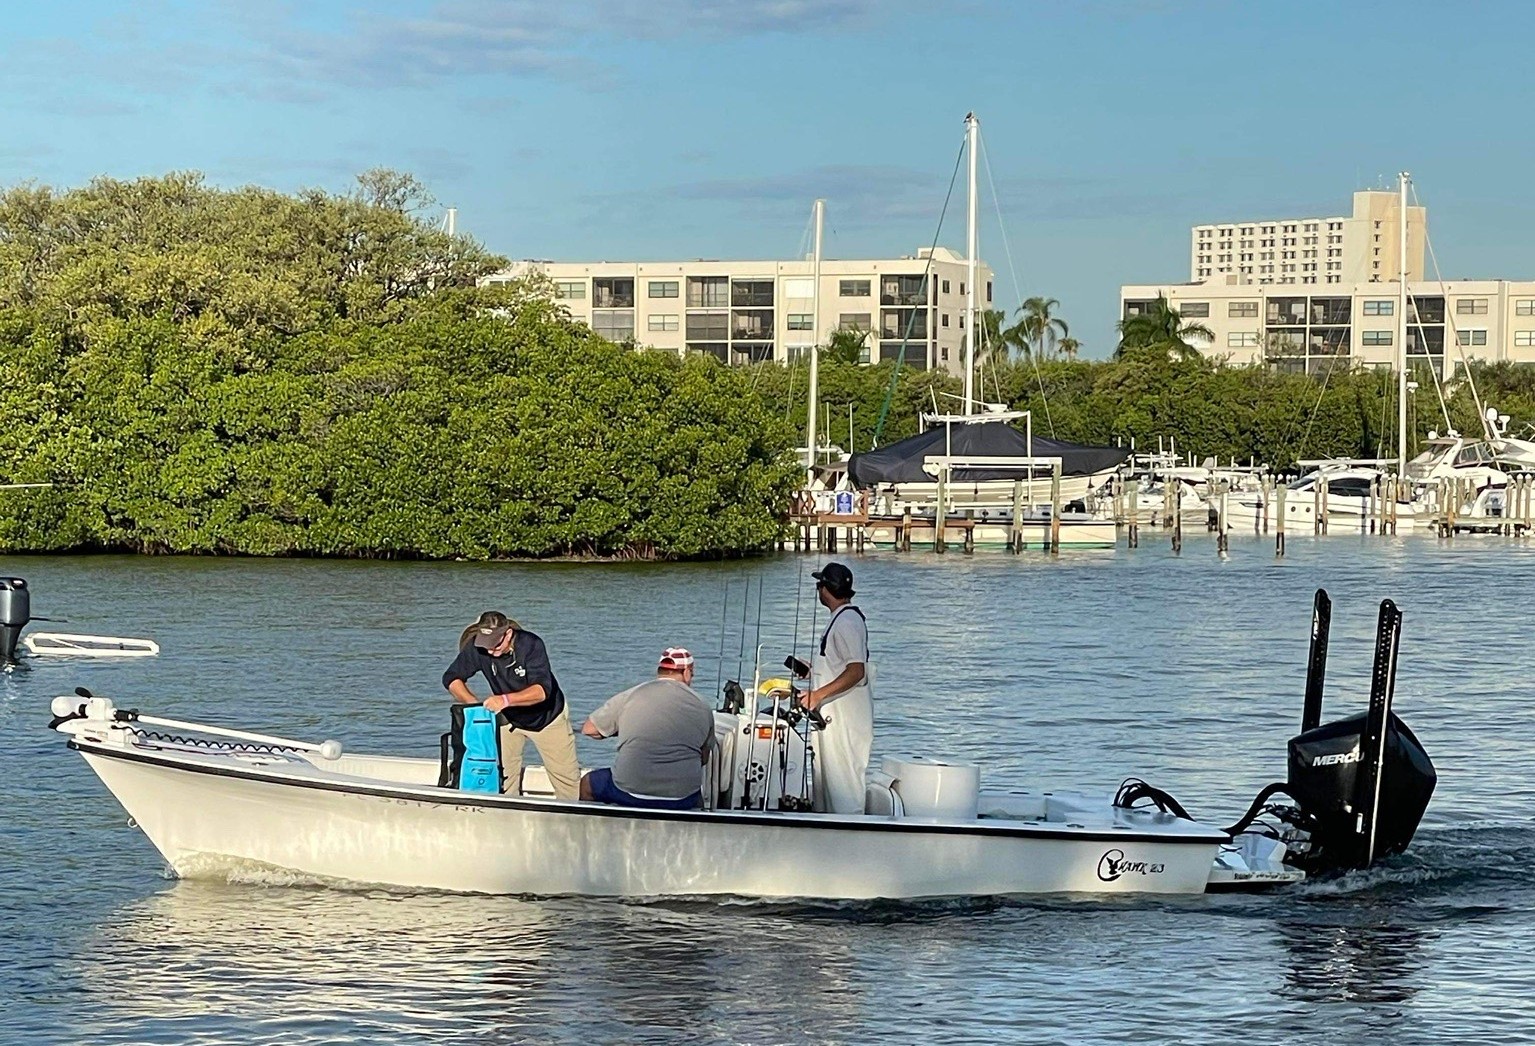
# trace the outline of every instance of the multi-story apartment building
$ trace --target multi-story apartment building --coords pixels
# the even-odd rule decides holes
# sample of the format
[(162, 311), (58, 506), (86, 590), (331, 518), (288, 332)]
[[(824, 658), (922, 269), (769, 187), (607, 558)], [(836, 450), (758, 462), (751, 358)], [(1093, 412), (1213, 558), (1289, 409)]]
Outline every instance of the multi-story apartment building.
[[(822, 260), (819, 317), (816, 313), (813, 261), (572, 262), (522, 261), (483, 282), (503, 282), (537, 271), (553, 281), (559, 302), (603, 337), (657, 348), (710, 354), (727, 363), (794, 360), (841, 328), (866, 331), (864, 362), (891, 360), (903, 353), (907, 365), (962, 372), (968, 271), (964, 259), (944, 247), (893, 260)], [(993, 274), (978, 262), (977, 309), (992, 307)]]
[[(1196, 226), (1191, 231), (1190, 281), (1197, 282), (1233, 275), (1242, 283), (1262, 284), (1339, 285), (1400, 280), (1400, 197), (1397, 191), (1367, 190), (1354, 192), (1352, 216), (1304, 217), (1238, 221)], [(1407, 207), (1407, 273), (1409, 282), (1422, 279), (1427, 214), (1422, 206)]]
[[(1234, 275), (1198, 283), (1175, 285), (1128, 285), (1121, 288), (1120, 316), (1126, 318), (1148, 309), (1162, 295), (1188, 322), (1202, 324), (1213, 333), (1210, 339), (1191, 339), (1202, 352), (1241, 363), (1267, 362), (1285, 370), (1317, 373), (1341, 364), (1393, 368), (1400, 349), (1399, 283), (1362, 281), (1328, 286), (1270, 286), (1243, 282)], [(1457, 280), (1453, 281), (1409, 281), (1407, 345), (1409, 365), (1426, 361), (1447, 377), (1462, 358), (1535, 362), (1535, 281)]]

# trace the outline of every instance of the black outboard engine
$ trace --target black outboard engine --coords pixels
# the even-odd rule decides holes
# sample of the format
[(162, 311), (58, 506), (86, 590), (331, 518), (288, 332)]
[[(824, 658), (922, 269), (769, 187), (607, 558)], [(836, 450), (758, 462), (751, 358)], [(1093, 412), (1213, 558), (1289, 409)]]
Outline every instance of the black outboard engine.
[[(1286, 862), (1311, 872), (1365, 868), (1380, 859), (1406, 850), (1426, 809), (1437, 780), (1433, 764), (1412, 731), (1391, 711), (1402, 617), (1400, 610), (1388, 599), (1381, 604), (1368, 711), (1323, 725), (1319, 725), (1331, 605), (1325, 590), (1318, 590), (1314, 609), (1311, 648), (1301, 734), (1289, 741), (1288, 782), (1265, 787), (1244, 819), (1228, 831), (1234, 835), (1245, 830), (1265, 812), (1288, 824)], [(1264, 805), (1276, 793), (1286, 793), (1297, 806)]]
[(17, 665), (16, 650), (22, 629), (30, 622), (30, 593), (25, 580), (18, 578), (0, 578), (0, 669)]

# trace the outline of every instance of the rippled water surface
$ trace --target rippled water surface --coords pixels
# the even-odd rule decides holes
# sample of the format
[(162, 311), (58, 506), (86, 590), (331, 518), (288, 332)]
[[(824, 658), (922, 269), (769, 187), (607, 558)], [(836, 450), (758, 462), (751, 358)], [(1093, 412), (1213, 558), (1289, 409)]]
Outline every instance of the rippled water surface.
[[(875, 904), (648, 903), (347, 892), (273, 880), (229, 884), (176, 882), (82, 762), (46, 729), (50, 697), (82, 684), (149, 711), (391, 751), (432, 752), (444, 716), (438, 679), (463, 624), (482, 608), (503, 608), (545, 637), (577, 718), (647, 673), (661, 647), (681, 642), (701, 655), (699, 686), (711, 688), (758, 639), (755, 582), (762, 580), (761, 639), (777, 662), (792, 644), (806, 557), (712, 566), (400, 564), (12, 557), (0, 565), (32, 583), (34, 614), (70, 619), (64, 630), (155, 637), (161, 658), (108, 665), (37, 661), (0, 680), (0, 720), (8, 735), (0, 786), (0, 1038), (26, 1043), (913, 1042), (1519, 1042), (1535, 1038), (1532, 783), (1535, 771), (1535, 547), (1501, 539), (1361, 538), (1293, 539), (1282, 562), (1266, 541), (1235, 541), (1228, 560), (1191, 540), (1180, 559), (1150, 539), (1140, 549), (1047, 555), (877, 555), (852, 561), (879, 671), (877, 753), (930, 753), (981, 762), (987, 786), (1083, 786), (1109, 791), (1132, 772), (1174, 792), (1195, 815), (1228, 824), (1262, 785), (1283, 775), (1284, 744), (1299, 718), (1311, 590), (1323, 583), (1335, 599), (1328, 714), (1363, 707), (1377, 602), (1389, 595), (1407, 614), (1397, 706), (1436, 760), (1441, 785), (1413, 850), (1382, 868), (1265, 896), (1103, 901), (1071, 899)], [(582, 740), (583, 761), (601, 766), (610, 753)], [(799, 609), (801, 648), (809, 632), (809, 593)]]

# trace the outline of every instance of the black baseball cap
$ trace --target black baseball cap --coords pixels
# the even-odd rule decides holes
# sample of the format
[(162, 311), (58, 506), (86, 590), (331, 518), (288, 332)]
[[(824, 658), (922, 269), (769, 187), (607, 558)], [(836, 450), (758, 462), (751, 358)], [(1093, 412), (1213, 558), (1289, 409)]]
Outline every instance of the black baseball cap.
[(837, 598), (848, 598), (854, 595), (853, 582), (853, 575), (850, 569), (844, 565), (836, 562), (830, 562), (819, 570), (813, 571), (811, 575), (820, 585), (825, 585)]

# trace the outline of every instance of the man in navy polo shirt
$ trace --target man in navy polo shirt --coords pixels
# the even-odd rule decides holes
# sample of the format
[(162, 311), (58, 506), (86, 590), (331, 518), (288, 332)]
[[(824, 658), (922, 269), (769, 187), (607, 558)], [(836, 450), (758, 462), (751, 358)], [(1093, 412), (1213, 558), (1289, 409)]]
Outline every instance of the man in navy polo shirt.
[[(487, 612), (470, 631), (470, 640), (443, 674), (443, 684), (457, 702), (481, 705), (498, 714), (502, 725), (501, 756), (507, 791), (520, 793), (524, 741), (531, 741), (540, 755), (557, 799), (578, 800), (580, 772), (565, 697), (551, 669), (543, 639), (496, 612)], [(492, 693), (483, 701), (468, 689), (467, 680), (481, 674)]]

